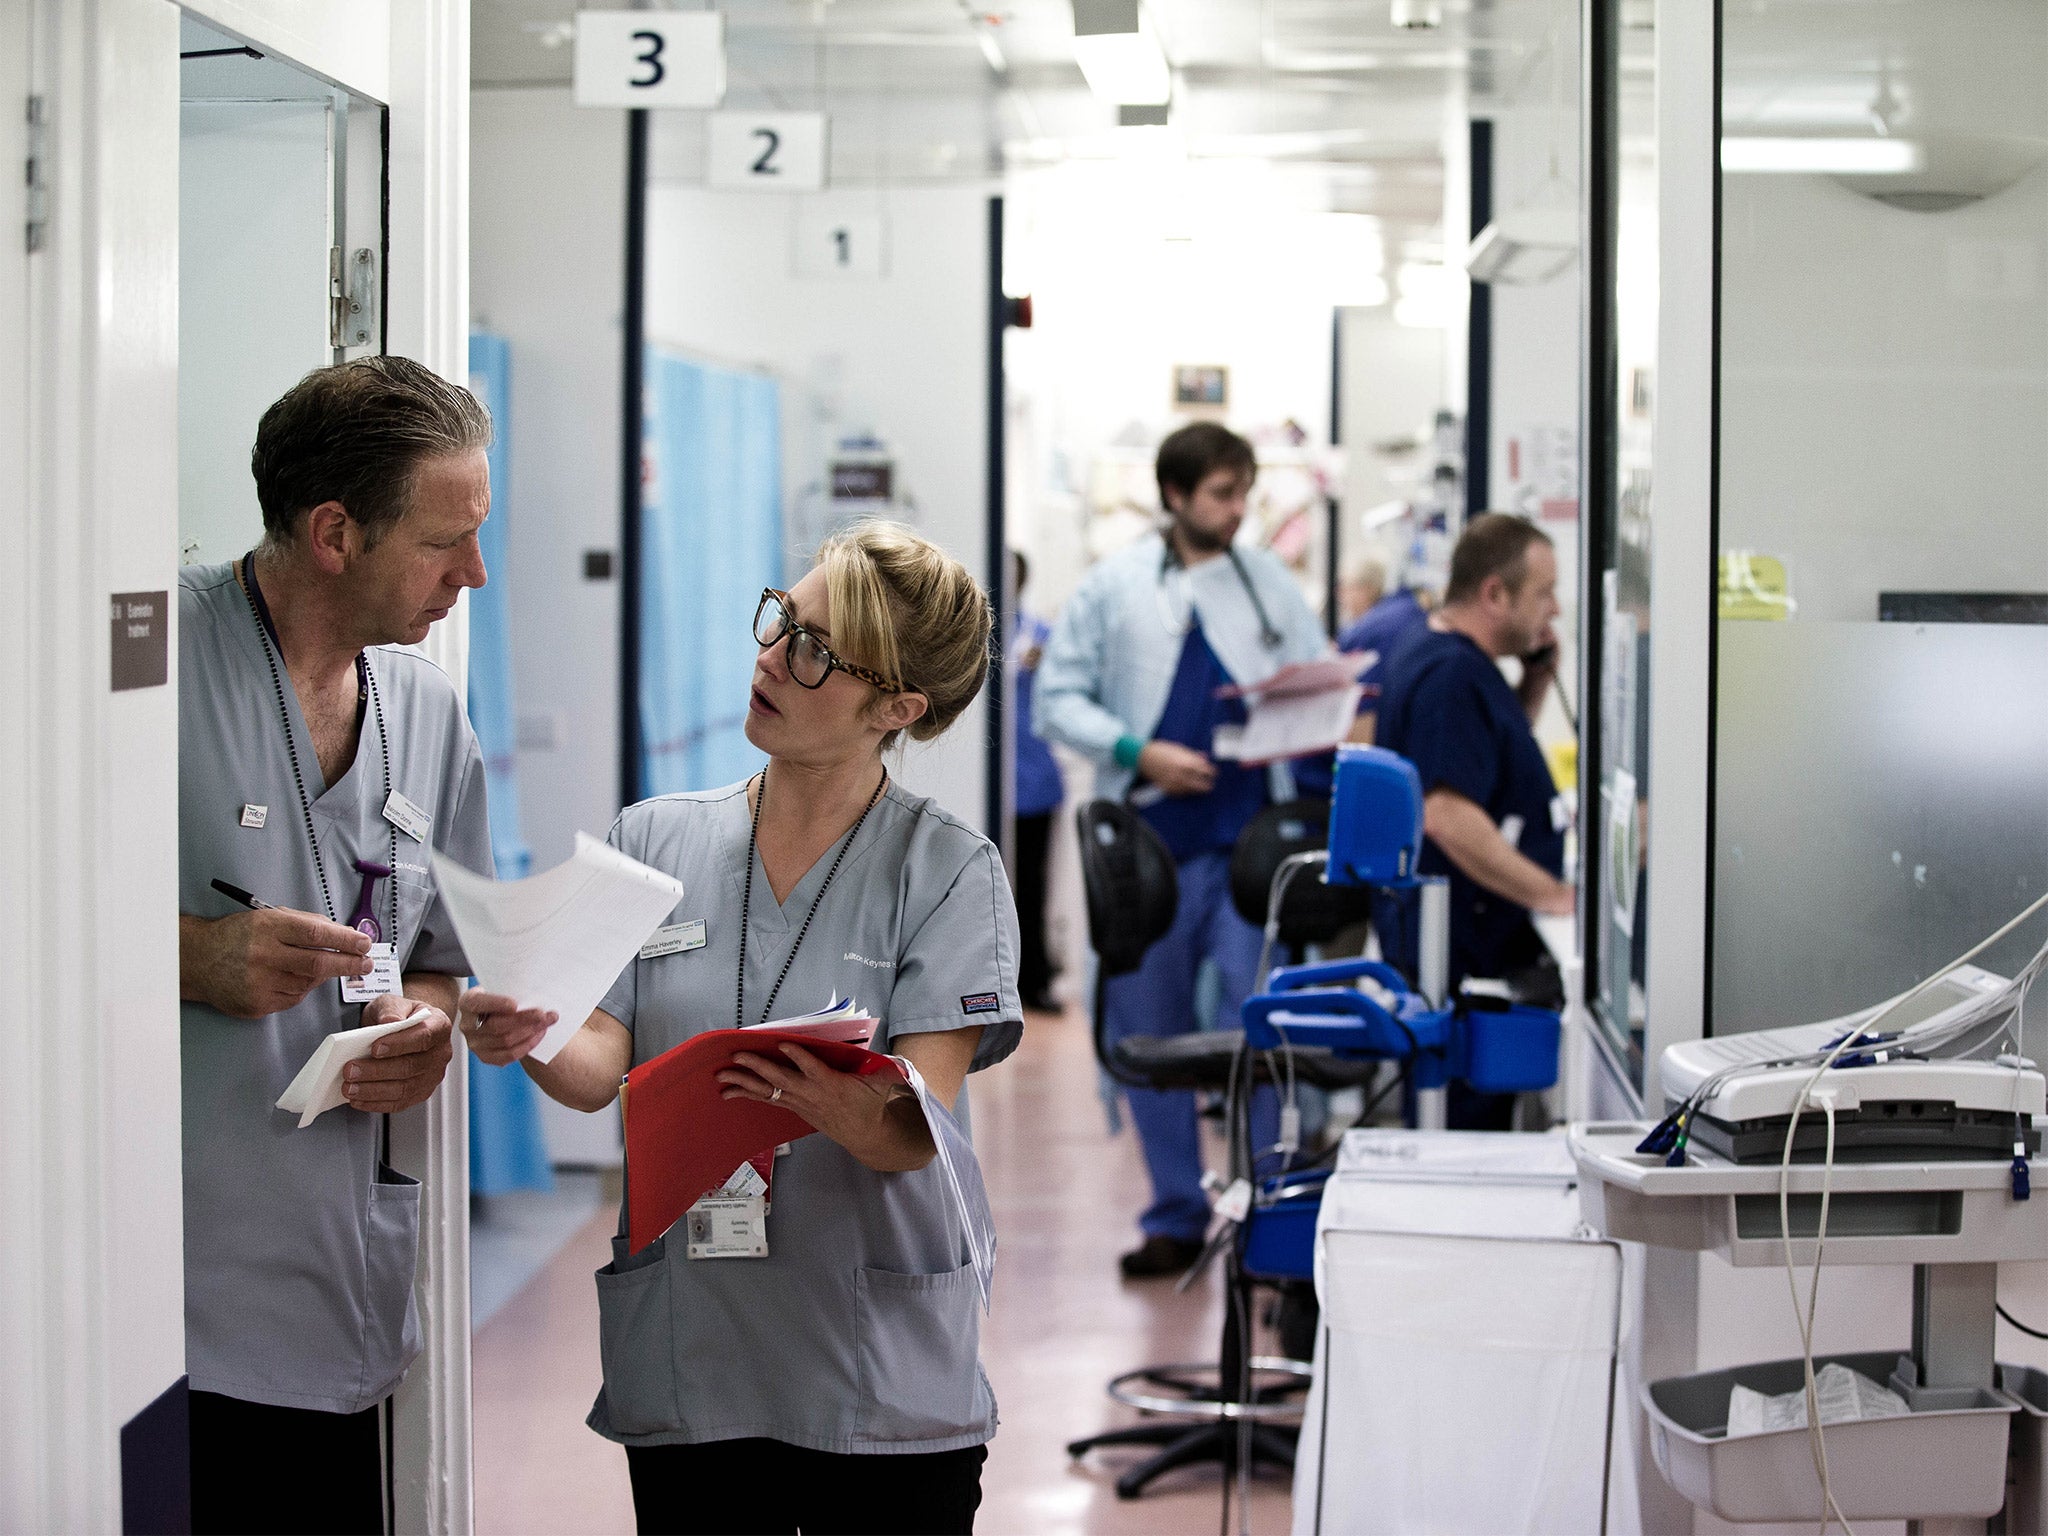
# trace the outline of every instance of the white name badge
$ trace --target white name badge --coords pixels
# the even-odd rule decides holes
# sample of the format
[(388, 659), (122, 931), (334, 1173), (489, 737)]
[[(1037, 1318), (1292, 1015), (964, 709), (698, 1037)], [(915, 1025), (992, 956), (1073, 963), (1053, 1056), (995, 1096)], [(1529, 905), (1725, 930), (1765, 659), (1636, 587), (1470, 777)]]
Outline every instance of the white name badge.
[(766, 1202), (760, 1194), (741, 1197), (705, 1196), (685, 1213), (688, 1238), (687, 1254), (690, 1259), (755, 1258), (767, 1257)]
[(650, 959), (703, 948), (706, 943), (706, 921), (699, 919), (659, 928), (639, 950), (639, 959)]
[(377, 997), (400, 994), (401, 982), (398, 964), (392, 945), (388, 943), (377, 943), (370, 946), (369, 957), (373, 969), (364, 976), (340, 978), (343, 1003), (356, 1004), (365, 1003)]
[(418, 842), (425, 843), (432, 824), (432, 818), (400, 792), (392, 790), (382, 810), (383, 818)]
[(241, 809), (240, 826), (246, 829), (263, 829), (267, 821), (267, 805), (245, 804)]

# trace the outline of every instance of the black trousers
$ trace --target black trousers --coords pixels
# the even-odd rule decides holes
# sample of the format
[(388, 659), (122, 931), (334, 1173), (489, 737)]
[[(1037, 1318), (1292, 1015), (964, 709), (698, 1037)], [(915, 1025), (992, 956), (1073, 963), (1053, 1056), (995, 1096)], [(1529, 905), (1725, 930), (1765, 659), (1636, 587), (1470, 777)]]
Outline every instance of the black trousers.
[(195, 1390), (190, 1395), (192, 1529), (196, 1536), (227, 1536), (231, 1533), (303, 1533), (307, 1536), (379, 1536), (385, 1530), (381, 1424), (376, 1406), (351, 1415), (260, 1404)]
[(626, 1447), (638, 1529), (645, 1536), (878, 1536), (969, 1536), (981, 1498), (980, 1481), (986, 1446), (919, 1454), (843, 1454), (814, 1451), (762, 1437), (695, 1445)]
[(1054, 974), (1046, 939), (1047, 869), (1053, 812), (1017, 816), (1014, 821), (1015, 883), (1016, 903), (1020, 929), (1019, 991), (1027, 1005), (1046, 999)]

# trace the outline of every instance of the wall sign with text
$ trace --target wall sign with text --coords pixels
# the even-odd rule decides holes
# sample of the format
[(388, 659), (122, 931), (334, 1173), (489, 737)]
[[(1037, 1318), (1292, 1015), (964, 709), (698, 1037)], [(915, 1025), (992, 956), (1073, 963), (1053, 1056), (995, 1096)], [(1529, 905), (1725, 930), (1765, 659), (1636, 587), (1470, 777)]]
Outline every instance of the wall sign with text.
[(712, 188), (767, 191), (815, 191), (825, 185), (828, 121), (823, 113), (719, 112), (708, 117), (708, 183)]
[(627, 11), (584, 11), (575, 16), (574, 102), (579, 106), (646, 108), (714, 108), (724, 97), (726, 78), (722, 14), (717, 12)]
[(878, 278), (884, 274), (885, 224), (881, 214), (839, 214), (827, 208), (807, 208), (796, 221), (793, 269), (796, 277)]

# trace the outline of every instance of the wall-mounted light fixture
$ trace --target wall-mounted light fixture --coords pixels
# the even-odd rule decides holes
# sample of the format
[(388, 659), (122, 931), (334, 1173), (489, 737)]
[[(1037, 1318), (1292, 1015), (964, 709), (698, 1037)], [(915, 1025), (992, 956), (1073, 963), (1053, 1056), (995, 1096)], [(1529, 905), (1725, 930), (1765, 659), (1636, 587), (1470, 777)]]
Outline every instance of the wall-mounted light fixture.
[(1139, 0), (1073, 0), (1075, 59), (1094, 94), (1108, 102), (1132, 105), (1165, 105), (1171, 98), (1171, 75), (1166, 57)]
[(1724, 171), (1742, 173), (1795, 173), (1841, 175), (1908, 175), (1923, 169), (1925, 157), (1921, 144), (1904, 138), (1792, 136), (1781, 137), (1729, 136), (1721, 139), (1721, 166)]

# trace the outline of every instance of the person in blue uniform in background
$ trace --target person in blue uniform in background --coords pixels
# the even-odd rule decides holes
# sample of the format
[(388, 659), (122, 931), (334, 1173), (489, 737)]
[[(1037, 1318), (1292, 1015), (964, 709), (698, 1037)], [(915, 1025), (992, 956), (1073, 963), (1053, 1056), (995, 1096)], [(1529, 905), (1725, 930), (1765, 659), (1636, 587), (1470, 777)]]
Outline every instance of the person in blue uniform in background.
[(1051, 750), (1034, 730), (1036, 676), (1051, 629), (1045, 621), (1023, 607), (1022, 595), (1028, 579), (1028, 564), (1021, 552), (1011, 551), (1013, 590), (1018, 605), (1011, 653), (1016, 663), (1012, 694), (1015, 713), (1014, 744), (1014, 850), (1013, 879), (1020, 926), (1019, 989), (1025, 1006), (1036, 1011), (1060, 1011), (1050, 987), (1057, 972), (1046, 939), (1047, 866), (1053, 820), (1064, 798), (1064, 784)]
[[(1471, 522), (1453, 552), (1444, 603), (1419, 633), (1389, 658), (1377, 725), (1376, 743), (1413, 761), (1424, 787), (1425, 837), (1420, 872), (1450, 877), (1450, 987), (1468, 977), (1508, 978), (1544, 969), (1548, 955), (1531, 922), (1531, 913), (1570, 914), (1575, 890), (1561, 878), (1569, 804), (1557, 791), (1532, 727), (1556, 675), (1557, 559), (1548, 537), (1523, 518), (1489, 512)], [(1384, 954), (1413, 979), (1418, 974), (1419, 903), (1412, 893), (1378, 898), (1374, 918)], [(1461, 1099), (1453, 1086), (1451, 1124), (1504, 1125), (1508, 1104)], [(1520, 682), (1511, 686), (1498, 663), (1508, 657), (1521, 658)]]
[(1358, 678), (1367, 693), (1359, 711), (1364, 730), (1353, 739), (1372, 742), (1380, 694), (1384, 687), (1388, 663), (1398, 649), (1427, 627), (1430, 610), (1425, 593), (1405, 587), (1386, 594), (1387, 569), (1380, 556), (1369, 554), (1356, 561), (1341, 587), (1344, 621), (1337, 638), (1338, 649), (1346, 654), (1374, 653), (1379, 659)]
[[(1227, 874), (1238, 833), (1272, 800), (1294, 794), (1286, 767), (1249, 769), (1210, 755), (1215, 729), (1246, 718), (1241, 701), (1216, 698), (1219, 687), (1260, 683), (1284, 666), (1325, 654), (1328, 641), (1284, 564), (1267, 550), (1236, 545), (1257, 463), (1250, 443), (1218, 424), (1199, 421), (1168, 435), (1158, 450), (1154, 471), (1169, 525), (1093, 566), (1062, 610), (1038, 673), (1039, 731), (1095, 760), (1098, 796), (1130, 799), (1160, 835), (1178, 864), (1179, 900), (1173, 928), (1149, 949), (1139, 969), (1107, 981), (1103, 1025), (1108, 1039), (1176, 1035), (1193, 1029), (1196, 976), (1204, 959), (1214, 959), (1220, 984), (1219, 1019), (1234, 1022), (1255, 978), (1261, 935), (1232, 906)], [(1193, 1092), (1126, 1090), (1154, 1191), (1140, 1222), (1143, 1243), (1120, 1262), (1125, 1277), (1140, 1278), (1178, 1274), (1198, 1257), (1209, 1221)], [(1275, 1140), (1270, 1094), (1254, 1102), (1254, 1141), (1263, 1147)]]

